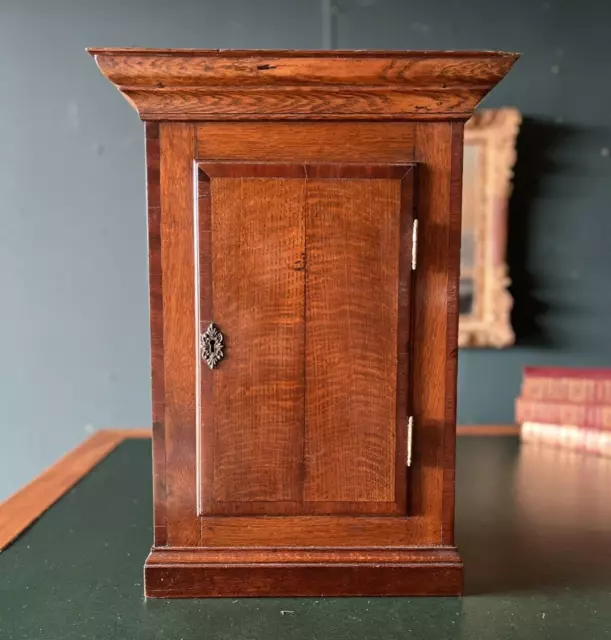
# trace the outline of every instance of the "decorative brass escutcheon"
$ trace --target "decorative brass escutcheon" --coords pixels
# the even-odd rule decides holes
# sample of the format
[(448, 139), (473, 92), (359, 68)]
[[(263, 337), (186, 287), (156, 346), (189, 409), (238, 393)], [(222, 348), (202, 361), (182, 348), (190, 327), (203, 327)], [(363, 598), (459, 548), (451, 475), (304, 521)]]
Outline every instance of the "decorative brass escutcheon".
[(200, 350), (202, 359), (206, 362), (210, 369), (214, 369), (219, 362), (224, 358), (224, 336), (212, 322), (203, 334), (200, 335)]

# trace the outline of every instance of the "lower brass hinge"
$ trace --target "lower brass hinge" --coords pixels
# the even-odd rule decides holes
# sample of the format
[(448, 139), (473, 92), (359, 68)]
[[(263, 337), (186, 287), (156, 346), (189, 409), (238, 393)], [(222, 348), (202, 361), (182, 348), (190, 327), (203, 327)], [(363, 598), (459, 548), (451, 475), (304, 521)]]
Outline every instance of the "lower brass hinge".
[(412, 227), (412, 243), (411, 262), (411, 266), (412, 270), (416, 270), (417, 264), (417, 259), (418, 237), (418, 219), (414, 219)]
[(407, 424), (407, 450), (406, 463), (408, 467), (411, 467), (412, 461), (412, 451), (413, 429), (413, 423), (414, 421), (413, 416), (409, 416)]

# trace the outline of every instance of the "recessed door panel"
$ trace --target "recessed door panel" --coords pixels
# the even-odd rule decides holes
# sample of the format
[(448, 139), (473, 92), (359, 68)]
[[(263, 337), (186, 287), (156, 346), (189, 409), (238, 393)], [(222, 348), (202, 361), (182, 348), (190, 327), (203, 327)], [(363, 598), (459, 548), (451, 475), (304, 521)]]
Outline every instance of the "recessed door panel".
[(199, 258), (200, 334), (212, 324), (223, 334), (222, 358), (211, 367), (200, 358), (200, 513), (205, 514), (405, 514), (407, 389), (411, 206), (411, 165), (201, 163), (199, 171)]

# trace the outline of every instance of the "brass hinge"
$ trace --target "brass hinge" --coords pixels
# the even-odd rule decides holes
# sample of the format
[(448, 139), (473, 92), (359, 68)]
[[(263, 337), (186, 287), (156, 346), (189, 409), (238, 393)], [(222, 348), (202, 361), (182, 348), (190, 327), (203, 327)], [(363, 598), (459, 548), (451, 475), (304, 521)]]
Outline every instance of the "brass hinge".
[(412, 270), (415, 270), (417, 265), (417, 258), (418, 236), (418, 219), (413, 220), (412, 233), (412, 243), (411, 266)]
[(408, 467), (411, 467), (412, 461), (412, 451), (413, 429), (413, 423), (414, 421), (413, 416), (409, 416), (407, 424), (407, 461), (406, 463)]

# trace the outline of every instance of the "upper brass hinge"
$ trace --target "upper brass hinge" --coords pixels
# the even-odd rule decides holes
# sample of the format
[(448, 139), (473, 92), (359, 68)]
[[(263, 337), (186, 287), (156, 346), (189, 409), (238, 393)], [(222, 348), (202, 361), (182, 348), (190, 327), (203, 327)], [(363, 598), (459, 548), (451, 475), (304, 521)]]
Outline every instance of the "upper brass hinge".
[(414, 421), (413, 416), (409, 416), (407, 423), (407, 450), (406, 463), (408, 467), (411, 467), (412, 461), (412, 451), (413, 429), (413, 425)]
[(411, 266), (412, 270), (415, 270), (417, 266), (417, 259), (418, 237), (418, 219), (414, 219), (412, 227), (412, 243)]

